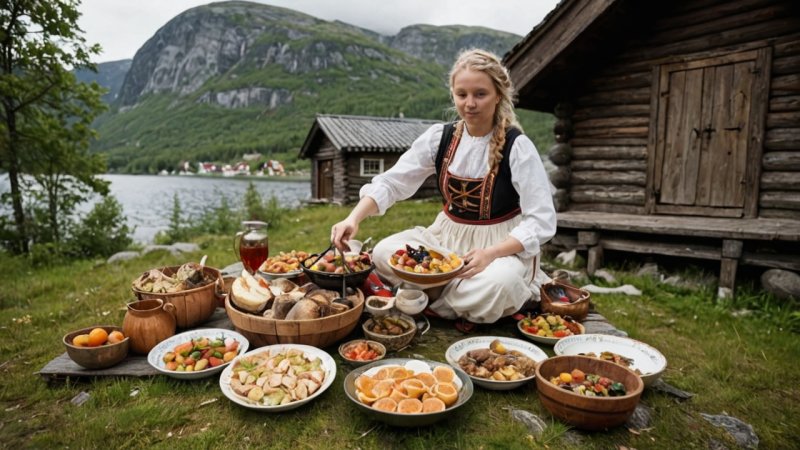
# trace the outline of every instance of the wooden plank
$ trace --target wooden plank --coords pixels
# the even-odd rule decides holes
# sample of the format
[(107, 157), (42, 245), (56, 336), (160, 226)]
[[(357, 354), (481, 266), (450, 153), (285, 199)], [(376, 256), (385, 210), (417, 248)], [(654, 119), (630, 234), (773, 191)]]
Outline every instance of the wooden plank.
[(763, 208), (763, 207), (759, 209), (759, 217), (767, 219), (789, 219), (793, 220), (800, 221), (800, 210), (777, 209), (775, 208)]
[(644, 187), (620, 185), (611, 185), (607, 186), (601, 185), (582, 185), (573, 187), (570, 193), (570, 202), (591, 202), (614, 203), (640, 205), (644, 204)]
[(659, 214), (694, 216), (719, 217), (728, 217), (733, 218), (742, 217), (743, 213), (743, 208), (729, 208), (713, 206), (681, 205), (658, 205), (657, 212)]
[(800, 171), (800, 145), (795, 151), (781, 152), (768, 152), (763, 154), (762, 159), (762, 164), (764, 171)]
[(588, 211), (593, 212), (616, 213), (639, 215), (644, 215), (645, 213), (644, 207), (639, 205), (605, 203), (596, 201), (589, 203), (581, 203), (575, 202), (570, 205), (570, 209), (577, 212)]
[(646, 186), (646, 174), (642, 171), (611, 171), (597, 170), (577, 171), (573, 168), (570, 180), (573, 185), (599, 184), (604, 185), (625, 185)]
[(731, 293), (735, 288), (735, 281), (738, 264), (737, 260), (733, 258), (721, 258), (719, 281), (719, 287), (730, 289)]
[(721, 251), (719, 247), (707, 245), (693, 244), (679, 244), (653, 241), (651, 240), (643, 241), (639, 240), (615, 238), (602, 238), (599, 243), (604, 249), (630, 252), (644, 254), (658, 254), (672, 256), (701, 259), (719, 260)]
[(796, 171), (792, 172), (788, 171), (765, 171), (761, 173), (760, 189), (765, 190), (789, 190), (793, 191), (800, 190), (800, 171)]
[(800, 74), (790, 74), (788, 75), (772, 76), (770, 96), (797, 95), (800, 91)]
[(773, 75), (785, 75), (797, 73), (800, 73), (800, 54), (796, 55), (792, 55), (774, 59), (772, 65), (772, 71)]
[(800, 95), (790, 96), (776, 97), (770, 98), (769, 105), (769, 112), (791, 112), (800, 111)]
[(780, 208), (785, 209), (800, 210), (800, 196), (796, 192), (776, 191), (762, 191), (759, 197), (759, 206), (767, 208)]
[(644, 233), (729, 239), (745, 239), (800, 242), (800, 221), (789, 219), (742, 218), (738, 219), (703, 217), (692, 217), (656, 215), (627, 214), (608, 212), (578, 211), (573, 210), (557, 213), (558, 228), (592, 230), (609, 230)]
[(654, 83), (651, 92), (649, 121), (651, 125), (649, 129), (646, 152), (647, 158), (645, 197), (645, 210), (647, 214), (652, 214), (655, 210), (656, 197), (655, 192), (660, 183), (661, 173), (661, 165), (663, 161), (663, 138), (663, 131), (666, 127), (665, 121), (667, 100), (661, 101), (662, 96), (668, 93), (668, 88), (661, 84), (667, 81), (666, 77), (662, 75), (660, 65), (654, 65), (651, 70)]
[(691, 2), (685, 5), (674, 4), (679, 10), (689, 6), (693, 7), (688, 11), (676, 11), (672, 14), (655, 21), (648, 29), (653, 33), (665, 34), (666, 31), (678, 29), (697, 24), (704, 24), (709, 21), (722, 17), (730, 16), (739, 13), (767, 5), (772, 4), (772, 0), (740, 0), (733, 2), (717, 2), (713, 1), (705, 2)]
[(776, 58), (791, 55), (800, 54), (800, 39), (792, 39), (787, 41), (775, 43), (773, 46), (773, 53)]
[(597, 244), (600, 237), (599, 233), (595, 231), (578, 231), (577, 236), (579, 246), (580, 245), (588, 246), (592, 246)]
[(798, 126), (800, 123), (800, 110), (787, 112), (772, 112), (766, 115), (766, 128), (770, 129), (773, 128), (789, 128)]
[(638, 104), (647, 104), (650, 97), (650, 86), (638, 88), (611, 90), (595, 92), (578, 97), (575, 104), (582, 106), (605, 105)]
[[(577, 160), (644, 160), (647, 156), (647, 148), (643, 146), (580, 146), (582, 147), (573, 147), (572, 154), (573, 162)], [(573, 138), (573, 146), (575, 143)]]
[(795, 255), (770, 254), (750, 252), (744, 252), (740, 260), (741, 264), (747, 265), (776, 268), (793, 271), (800, 271), (800, 259)]
[(764, 145), (767, 150), (800, 150), (800, 128), (774, 128), (776, 129), (767, 130), (764, 140)]
[(578, 138), (584, 138), (597, 137), (601, 138), (612, 137), (626, 137), (643, 138), (647, 136), (648, 132), (648, 127), (625, 127), (603, 128), (580, 128), (576, 127), (574, 131), (574, 136)]
[(602, 267), (604, 257), (603, 253), (603, 248), (601, 245), (597, 245), (589, 248), (587, 258), (587, 273), (592, 276), (596, 271)]
[(618, 74), (607, 76), (589, 77), (586, 82), (586, 87), (596, 91), (601, 90), (640, 88), (645, 87), (649, 88), (652, 82), (652, 75), (649, 70), (639, 72)]
[(572, 118), (576, 122), (583, 120), (597, 118), (619, 117), (640, 116), (648, 116), (649, 112), (649, 105), (643, 104), (624, 104), (620, 105), (609, 105), (585, 106), (581, 107), (574, 112)]
[(618, 170), (623, 171), (638, 171), (645, 172), (647, 168), (646, 160), (636, 159), (606, 160), (598, 159), (592, 159), (590, 160), (575, 160), (571, 162), (570, 166), (573, 171), (592, 170), (614, 171)]
[(649, 125), (649, 117), (645, 116), (627, 116), (625, 117), (616, 117), (598, 118), (582, 120), (575, 120), (574, 125), (575, 129), (601, 128), (624, 127), (645, 127)]
[(743, 245), (743, 241), (737, 240), (724, 239), (722, 243), (722, 248), (721, 253), (723, 257), (732, 258), (739, 258), (742, 254)]

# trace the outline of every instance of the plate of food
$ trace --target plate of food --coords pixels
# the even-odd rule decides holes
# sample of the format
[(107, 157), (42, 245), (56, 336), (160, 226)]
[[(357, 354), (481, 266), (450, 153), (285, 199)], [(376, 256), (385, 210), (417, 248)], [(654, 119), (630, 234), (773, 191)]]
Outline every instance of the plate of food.
[(521, 386), (535, 378), (535, 365), (549, 357), (545, 352), (532, 343), (513, 338), (486, 336), (481, 336), (463, 339), (451, 345), (447, 350), (445, 356), (450, 365), (461, 369), (470, 376), (474, 384), (490, 390), (510, 390)]
[(164, 375), (180, 379), (197, 379), (209, 377), (219, 373), (238, 355), (247, 351), (249, 344), (248, 340), (240, 334), (232, 330), (217, 328), (207, 328), (187, 331), (173, 336), (162, 341), (152, 348), (148, 354), (147, 360), (150, 365)]
[(266, 412), (281, 412), (297, 408), (315, 399), (331, 386), (336, 374), (336, 364), (332, 357), (326, 352), (315, 347), (298, 344), (278, 344), (259, 348), (238, 356), (221, 374), (219, 383), (223, 394), (233, 402), (246, 408)]
[(407, 427), (426, 426), (448, 417), (471, 398), (473, 391), (472, 381), (463, 371), (443, 363), (426, 360), (396, 358), (374, 362), (351, 371), (344, 380), (345, 393), (356, 406), (371, 417), (389, 425)]
[(309, 253), (302, 251), (292, 250), (289, 252), (281, 252), (277, 255), (269, 257), (260, 266), (257, 271), (258, 275), (268, 280), (279, 278), (293, 278), (303, 273), (301, 265), (302, 261), (309, 257)]
[(554, 351), (556, 355), (578, 355), (594, 357), (616, 363), (632, 370), (639, 375), (646, 386), (651, 385), (661, 376), (667, 365), (667, 361), (663, 354), (653, 347), (647, 344), (630, 338), (600, 334), (584, 334), (566, 337), (555, 344)]
[(527, 338), (533, 341), (549, 345), (553, 345), (563, 338), (568, 336), (584, 334), (586, 329), (578, 322), (570, 318), (552, 314), (543, 314), (533, 317), (528, 316), (520, 320), (517, 326), (519, 331)]
[(427, 247), (423, 245), (416, 247), (406, 244), (405, 248), (396, 250), (390, 257), (388, 263), (396, 275), (403, 280), (420, 285), (440, 284), (448, 281), (455, 277), (463, 270), (464, 262), (456, 253), (445, 249)]

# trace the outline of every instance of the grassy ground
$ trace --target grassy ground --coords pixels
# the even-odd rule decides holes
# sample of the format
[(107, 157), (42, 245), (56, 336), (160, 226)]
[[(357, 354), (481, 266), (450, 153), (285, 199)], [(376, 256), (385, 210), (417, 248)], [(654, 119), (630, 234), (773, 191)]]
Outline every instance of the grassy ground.
[[(317, 400), (297, 410), (277, 415), (261, 414), (235, 406), (220, 393), (216, 378), (184, 383), (163, 377), (143, 378), (101, 378), (90, 381), (47, 385), (35, 372), (64, 350), (59, 339), (68, 331), (98, 324), (122, 324), (125, 303), (132, 300), (129, 282), (147, 268), (198, 260), (202, 254), (174, 257), (164, 253), (152, 253), (138, 259), (113, 265), (82, 262), (45, 269), (32, 269), (20, 260), (0, 255), (4, 290), (0, 294), (0, 372), (0, 441), (5, 448), (317, 448), (321, 445), (331, 448), (592, 448), (706, 448), (712, 438), (734, 448), (734, 442), (722, 431), (707, 424), (698, 414), (729, 414), (753, 425), (763, 448), (793, 448), (800, 433), (800, 398), (795, 381), (800, 352), (797, 334), (781, 327), (784, 310), (734, 318), (731, 306), (717, 303), (712, 283), (682, 289), (659, 283), (652, 278), (621, 274), (621, 281), (635, 285), (645, 292), (641, 297), (593, 295), (597, 310), (630, 335), (662, 350), (670, 364), (663, 378), (674, 386), (696, 394), (684, 403), (657, 391), (645, 391), (642, 401), (653, 409), (652, 426), (635, 434), (624, 428), (598, 433), (576, 433), (551, 418), (542, 407), (532, 384), (511, 392), (491, 392), (477, 388), (471, 401), (448, 421), (423, 429), (393, 429), (369, 420), (346, 399), (341, 383), (350, 368), (340, 364), (335, 384)], [(326, 247), (330, 225), (347, 214), (345, 207), (315, 206), (290, 213), (280, 226), (271, 231), (271, 251), (298, 249), (318, 251)], [(386, 216), (365, 221), (358, 237), (378, 239), (407, 226), (430, 223), (440, 206), (435, 203), (407, 202), (392, 209)], [(446, 322), (434, 322), (435, 328), (400, 356), (419, 355), (444, 362), (444, 350), (461, 336)], [(211, 265), (221, 267), (234, 262), (229, 236), (198, 239)], [(530, 410), (551, 425), (542, 436), (534, 438), (523, 425), (511, 419), (509, 408)], [(483, 334), (515, 336), (513, 324), (506, 322), (479, 330)], [(92, 396), (81, 406), (71, 405), (70, 400), (83, 390)], [(759, 297), (752, 289), (739, 292), (740, 297)], [(327, 349), (338, 360), (335, 347)]]

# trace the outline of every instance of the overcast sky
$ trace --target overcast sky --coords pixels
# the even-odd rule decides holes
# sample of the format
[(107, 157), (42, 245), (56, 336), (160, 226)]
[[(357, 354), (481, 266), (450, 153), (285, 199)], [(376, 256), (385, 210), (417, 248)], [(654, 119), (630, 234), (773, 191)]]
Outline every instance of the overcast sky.
[[(554, 8), (559, 0), (412, 0), (392, 1), (370, 0), (264, 0), (256, 2), (289, 8), (326, 20), (338, 20), (392, 36), (403, 27), (414, 24), (450, 25), (455, 24), (481, 26), (505, 31), (524, 36)], [(103, 52), (95, 62), (101, 62), (132, 58), (137, 50), (161, 27), (178, 14), (195, 6), (212, 3), (204, 0), (83, 0), (79, 8), (82, 15), (79, 21), (89, 44), (99, 43), (103, 48)]]

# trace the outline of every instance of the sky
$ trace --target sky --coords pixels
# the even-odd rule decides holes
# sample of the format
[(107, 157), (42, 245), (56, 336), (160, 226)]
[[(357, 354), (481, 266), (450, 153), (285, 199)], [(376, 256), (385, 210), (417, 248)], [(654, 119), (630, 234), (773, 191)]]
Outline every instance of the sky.
[[(398, 1), (362, 0), (255, 0), (261, 3), (293, 9), (326, 20), (338, 20), (387, 35), (394, 35), (403, 27), (414, 24), (483, 26), (524, 36), (556, 6), (559, 0), (406, 0)], [(82, 0), (79, 9), (82, 15), (79, 23), (89, 44), (99, 43), (104, 50), (94, 62), (102, 62), (133, 58), (137, 50), (165, 24), (180, 13), (195, 6), (211, 3), (207, 0)]]

